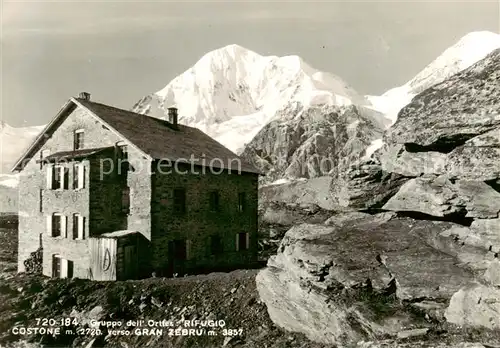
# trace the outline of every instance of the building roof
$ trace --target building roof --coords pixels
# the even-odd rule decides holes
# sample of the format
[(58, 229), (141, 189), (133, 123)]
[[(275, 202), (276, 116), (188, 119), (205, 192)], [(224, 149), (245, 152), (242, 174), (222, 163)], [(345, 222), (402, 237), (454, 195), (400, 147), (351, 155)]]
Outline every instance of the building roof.
[(241, 163), (241, 172), (261, 173), (254, 167), (199, 129), (179, 124), (177, 130), (173, 128), (170, 122), (157, 118), (82, 99), (74, 98), (82, 105), (104, 121), (145, 153), (155, 159), (167, 159), (171, 161), (176, 161), (203, 165), (203, 157), (205, 165), (220, 168), (238, 170), (238, 163)]
[(24, 159), (33, 155), (37, 145), (43, 141), (43, 135), (54, 131), (63, 121), (63, 117), (73, 111), (76, 106), (80, 106), (88, 111), (116, 133), (151, 159), (166, 160), (222, 169), (231, 169), (232, 171), (259, 174), (263, 174), (252, 165), (200, 130), (195, 128), (179, 124), (176, 130), (168, 121), (80, 98), (71, 98), (63, 107), (56, 117), (52, 120), (18, 161), (12, 170), (19, 170), (23, 168)]
[(51, 154), (42, 159), (36, 162), (52, 162), (73, 159), (87, 158), (93, 155), (101, 153), (108, 150), (114, 150), (114, 147), (104, 147), (100, 148), (83, 149), (71, 151), (63, 151)]
[(140, 232), (133, 230), (118, 230), (120, 231), (116, 231), (104, 233), (94, 237), (95, 238), (119, 238), (124, 237), (135, 234), (140, 233)]

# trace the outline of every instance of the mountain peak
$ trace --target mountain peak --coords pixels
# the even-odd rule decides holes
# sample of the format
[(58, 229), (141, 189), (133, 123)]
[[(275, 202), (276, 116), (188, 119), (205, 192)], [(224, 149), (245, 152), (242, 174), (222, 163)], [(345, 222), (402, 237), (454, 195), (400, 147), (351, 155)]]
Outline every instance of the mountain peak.
[(500, 34), (488, 31), (474, 31), (463, 36), (428, 65), (413, 78), (404, 85), (390, 89), (381, 96), (367, 96), (374, 109), (384, 114), (394, 123), (398, 116), (398, 112), (411, 101), (414, 96), (464, 70), (483, 59), (490, 53), (500, 47)]
[(437, 58), (410, 81), (406, 84), (414, 94), (418, 94), (424, 90), (469, 67), (478, 61), (484, 58), (491, 52), (500, 47), (500, 35), (489, 31), (475, 31), (467, 34), (461, 38), (453, 45), (447, 49)]
[(338, 76), (316, 70), (310, 66), (298, 55), (278, 56), (264, 56), (237, 44), (231, 44), (206, 53), (190, 68), (173, 80), (161, 90), (143, 98), (133, 106), (134, 111), (161, 118), (165, 117), (165, 107), (174, 103), (179, 106), (179, 122), (186, 125), (197, 127), (234, 151), (238, 151), (269, 121), (290, 104), (298, 103), (305, 106), (325, 104), (339, 106), (366, 103), (364, 99)]
[(220, 51), (233, 52), (231, 53), (238, 52), (251, 52), (256, 53), (251, 50), (240, 45), (236, 44), (230, 44), (217, 49), (216, 49), (210, 52)]
[(248, 55), (248, 54), (261, 56), (255, 52), (254, 51), (244, 47), (237, 44), (230, 44), (208, 52), (203, 56), (212, 56), (217, 55), (224, 54), (237, 57), (241, 55)]
[(475, 31), (469, 33), (465, 35), (460, 39), (458, 40), (457, 44), (461, 44), (474, 43), (483, 42), (485, 43), (490, 41), (495, 42), (497, 42), (500, 38), (500, 34), (489, 31)]
[(203, 55), (199, 60), (193, 67), (202, 66), (208, 64), (216, 64), (220, 62), (225, 63), (244, 60), (255, 60), (263, 58), (262, 56), (251, 50), (239, 45), (235, 44), (231, 44), (226, 46), (213, 50)]

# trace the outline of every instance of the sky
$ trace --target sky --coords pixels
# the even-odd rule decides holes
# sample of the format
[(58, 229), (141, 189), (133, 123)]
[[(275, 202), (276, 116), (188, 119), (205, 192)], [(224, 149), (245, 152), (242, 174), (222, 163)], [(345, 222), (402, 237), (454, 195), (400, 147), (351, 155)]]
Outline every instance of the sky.
[(234, 43), (264, 55), (298, 55), (316, 69), (333, 73), (341, 77), (360, 93), (378, 95), (409, 80), (446, 49), (467, 33), (482, 30), (500, 32), (500, 8), (499, 1), (298, 1), (126, 1), (72, 1), (17, 1), (1, 0), (1, 6), (1, 119), (14, 127), (46, 124), (68, 99), (82, 91), (91, 92), (93, 100), (128, 109), (143, 96), (160, 90), (174, 78), (192, 66), (207, 52)]

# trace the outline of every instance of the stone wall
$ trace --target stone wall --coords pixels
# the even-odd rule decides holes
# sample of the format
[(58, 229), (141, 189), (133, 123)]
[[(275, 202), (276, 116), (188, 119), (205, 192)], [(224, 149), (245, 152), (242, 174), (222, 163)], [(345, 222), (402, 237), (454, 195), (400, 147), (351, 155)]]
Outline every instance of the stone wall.
[(54, 254), (58, 254), (63, 258), (67, 260), (73, 261), (73, 278), (88, 278), (89, 274), (89, 265), (90, 259), (89, 246), (89, 242), (88, 238), (84, 240), (74, 240), (69, 238), (59, 237), (52, 237), (49, 235), (44, 233), (42, 236), (42, 242), (44, 247), (43, 252), (43, 274), (47, 276), (52, 276), (52, 258)]
[(137, 231), (143, 234), (147, 240), (151, 240), (151, 199), (152, 195), (151, 178), (151, 161), (141, 156), (135, 151), (129, 150), (129, 154), (128, 158), (130, 166), (130, 170), (127, 175), (127, 184), (130, 190), (130, 209), (127, 218), (127, 229)]
[[(44, 253), (43, 263), (44, 274), (51, 275), (52, 254), (57, 254), (66, 259), (74, 261), (74, 277), (87, 277), (88, 261), (88, 248), (87, 241), (89, 233), (95, 228), (99, 231), (111, 231), (117, 227), (127, 227), (112, 219), (108, 227), (102, 224), (115, 214), (115, 210), (121, 202), (121, 192), (110, 186), (106, 189), (94, 179), (90, 183), (88, 174), (84, 189), (72, 190), (72, 169), (69, 170), (69, 190), (55, 190), (47, 189), (46, 180), (46, 168), (42, 168), (36, 161), (40, 159), (41, 150), (48, 150), (52, 153), (73, 150), (73, 132), (78, 129), (85, 129), (84, 148), (96, 148), (116, 145), (122, 139), (84, 109), (76, 108), (66, 118), (31, 158), (21, 173), (19, 188), (19, 229), (18, 272), (24, 272), (24, 261), (39, 248), (41, 233)], [(128, 220), (128, 227), (133, 228), (150, 237), (150, 207), (149, 203), (150, 191), (150, 178), (142, 170), (128, 174), (128, 180), (131, 192), (135, 192), (136, 200), (132, 197), (130, 214), (121, 220)], [(67, 216), (68, 238), (53, 238), (47, 232), (47, 216), (55, 212), (61, 213)], [(72, 221), (74, 213), (81, 213), (85, 218), (86, 241), (72, 240)], [(147, 163), (141, 167), (148, 168), (148, 162), (136, 148), (128, 148), (128, 156), (132, 163)], [(85, 160), (86, 174), (96, 170), (100, 170), (94, 166), (90, 169), (89, 162)], [(91, 215), (89, 209), (91, 200), (93, 213), (98, 215)], [(112, 205), (107, 201), (112, 196)], [(66, 165), (71, 168), (71, 162)]]
[[(116, 160), (113, 159), (114, 154), (110, 153), (103, 153), (102, 156), (95, 157), (90, 160), (90, 172), (89, 177), (90, 185), (89, 212), (89, 220), (91, 236), (95, 237), (103, 233), (126, 229), (127, 227), (127, 212), (122, 212), (122, 190), (126, 183), (126, 173), (122, 173), (123, 176), (119, 176), (116, 169)], [(109, 171), (103, 172), (100, 166), (105, 163), (111, 166)], [(112, 162), (107, 161), (111, 156)]]
[[(187, 272), (202, 268), (206, 270), (221, 267), (228, 267), (248, 264), (256, 260), (257, 246), (257, 175), (231, 173), (213, 174), (207, 169), (206, 174), (179, 174), (189, 168), (180, 168), (177, 173), (163, 174), (157, 173), (152, 176), (153, 188), (152, 213), (152, 267), (161, 273), (168, 266), (168, 241), (179, 239), (191, 240), (191, 244), (189, 249), (190, 258), (185, 264), (185, 271)], [(174, 211), (173, 191), (177, 188), (184, 188), (186, 193), (186, 213), (181, 215)], [(245, 251), (236, 251), (236, 235), (241, 232), (249, 233), (249, 249)], [(213, 234), (221, 236), (223, 247), (223, 253), (216, 255), (211, 255), (210, 238)], [(219, 211), (215, 212), (210, 211), (210, 192), (215, 190), (219, 191)], [(246, 192), (246, 203), (244, 212), (238, 212), (238, 192)]]

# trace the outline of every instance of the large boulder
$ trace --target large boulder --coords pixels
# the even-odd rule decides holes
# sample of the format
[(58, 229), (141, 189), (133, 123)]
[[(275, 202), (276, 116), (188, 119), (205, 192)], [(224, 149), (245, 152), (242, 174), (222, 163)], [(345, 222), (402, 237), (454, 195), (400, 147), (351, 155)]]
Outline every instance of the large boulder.
[(495, 253), (500, 253), (500, 218), (498, 219), (478, 219), (473, 221), (470, 227), (471, 230), (477, 238), (481, 241), (481, 245), (485, 248)]
[(500, 193), (495, 190), (484, 182), (460, 180), (456, 181), (451, 181), (447, 175), (442, 175), (438, 177), (430, 175), (413, 179), (405, 183), (396, 194), (384, 205), (383, 209), (394, 211), (403, 211), (418, 212), (433, 216), (442, 217), (457, 215), (463, 213), (464, 217), (471, 218), (480, 218), (485, 219), (498, 218), (500, 211)]
[[(287, 232), (278, 250), (278, 254), (269, 259), (268, 267), (259, 273), (256, 280), (260, 296), (267, 306), (270, 317), (279, 326), (306, 334), (312, 340), (334, 344), (346, 344), (365, 339), (371, 339), (395, 334), (404, 328), (425, 325), (403, 303), (409, 303), (414, 309), (419, 303), (422, 310), (430, 309), (427, 315), (436, 316), (436, 307), (441, 316), (451, 297), (463, 287), (481, 277), (461, 261), (465, 257), (450, 230), (468, 228), (449, 222), (416, 220), (409, 218), (399, 218), (387, 213), (374, 215), (360, 213), (336, 214), (324, 226), (305, 224), (295, 226)], [(472, 248), (466, 253), (476, 253), (478, 258), (483, 257), (484, 251)]]
[(264, 206), (270, 202), (277, 202), (301, 205), (306, 204), (315, 204), (324, 209), (329, 210), (335, 209), (339, 206), (335, 203), (334, 199), (329, 190), (333, 177), (329, 176), (322, 176), (317, 178), (289, 181), (285, 180), (276, 183), (259, 186), (259, 203)]
[(488, 267), (483, 275), (484, 280), (489, 284), (498, 287), (500, 287), (500, 261), (497, 257), (496, 259), (489, 263)]
[(384, 171), (410, 177), (416, 177), (427, 174), (436, 174), (438, 175), (446, 173), (447, 154), (434, 151), (420, 152), (412, 152), (406, 151), (404, 144), (396, 144), (384, 147), (380, 154), (381, 167)]
[(458, 147), (448, 154), (447, 158), (446, 167), (447, 172), (451, 176), (464, 178), (470, 180), (488, 181), (500, 178), (500, 126), (497, 128), (480, 135), (472, 138), (466, 142), (463, 146)]
[(403, 185), (399, 191), (384, 205), (383, 209), (395, 211), (404, 211), (419, 212), (440, 217), (456, 214), (465, 206), (465, 200), (457, 195), (455, 191), (452, 189), (452, 185), (446, 177), (420, 177), (409, 181)]
[(448, 322), (461, 326), (478, 327), (482, 327), (490, 329), (500, 329), (500, 289), (477, 284), (472, 284), (463, 288), (452, 296), (450, 304), (445, 313), (446, 318)]
[(392, 196), (398, 191), (402, 184), (409, 179), (405, 176), (395, 173), (391, 173), (384, 170), (377, 158), (370, 158), (366, 159), (361, 159), (339, 172), (338, 176), (331, 182), (330, 193), (335, 202), (338, 206), (359, 209), (380, 208)]

